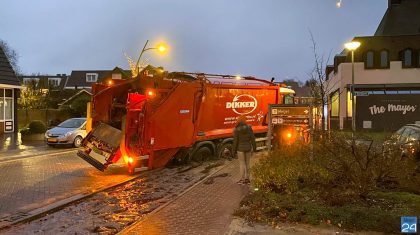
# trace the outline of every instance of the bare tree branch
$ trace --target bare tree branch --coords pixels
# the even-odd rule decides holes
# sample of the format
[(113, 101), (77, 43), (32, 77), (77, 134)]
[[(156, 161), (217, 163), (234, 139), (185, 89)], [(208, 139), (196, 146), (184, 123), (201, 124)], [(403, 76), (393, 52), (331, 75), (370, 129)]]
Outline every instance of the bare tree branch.
[(324, 130), (325, 126), (324, 106), (328, 104), (329, 85), (329, 81), (326, 72), (326, 68), (330, 59), (331, 55), (331, 51), (325, 59), (324, 54), (319, 54), (317, 44), (312, 32), (309, 29), (310, 39), (312, 44), (311, 47), (313, 55), (314, 61), (314, 66), (311, 72), (308, 74), (310, 79), (307, 83), (311, 90), (312, 95), (315, 99), (315, 105), (321, 110), (321, 114), (322, 120), (321, 129)]

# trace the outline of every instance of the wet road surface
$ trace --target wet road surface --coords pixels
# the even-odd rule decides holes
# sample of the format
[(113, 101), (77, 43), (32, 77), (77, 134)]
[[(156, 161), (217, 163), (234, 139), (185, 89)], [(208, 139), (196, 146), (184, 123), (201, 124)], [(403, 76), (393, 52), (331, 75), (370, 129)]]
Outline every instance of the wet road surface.
[(78, 194), (96, 191), (101, 188), (111, 186), (127, 180), (134, 177), (127, 174), (126, 169), (122, 166), (112, 166), (105, 172), (100, 172), (76, 156), (76, 151), (71, 152), (51, 154), (44, 156), (37, 156), (0, 162), (0, 223), (11, 216), (24, 214), (30, 211)]

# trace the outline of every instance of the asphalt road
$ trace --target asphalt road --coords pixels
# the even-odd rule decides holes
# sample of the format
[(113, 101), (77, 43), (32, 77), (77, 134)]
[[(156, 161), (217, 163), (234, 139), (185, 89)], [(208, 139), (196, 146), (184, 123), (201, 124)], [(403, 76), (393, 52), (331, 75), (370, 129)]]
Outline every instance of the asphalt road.
[(97, 170), (76, 156), (76, 150), (65, 153), (50, 153), (47, 155), (21, 158), (0, 162), (0, 222), (12, 217), (24, 216), (29, 211), (40, 208), (52, 203), (83, 193), (93, 192), (99, 189), (117, 184), (134, 177), (126, 174), (126, 169), (122, 166), (112, 166), (104, 173)]

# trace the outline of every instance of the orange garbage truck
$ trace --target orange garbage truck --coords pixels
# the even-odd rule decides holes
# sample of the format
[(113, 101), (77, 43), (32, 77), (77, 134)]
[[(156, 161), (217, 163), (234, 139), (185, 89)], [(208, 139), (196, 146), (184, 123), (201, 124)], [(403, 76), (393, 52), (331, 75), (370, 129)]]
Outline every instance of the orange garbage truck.
[(129, 172), (134, 172), (162, 167), (171, 161), (203, 161), (210, 158), (230, 157), (232, 153), (233, 129), (239, 116), (245, 115), (248, 124), (252, 126), (260, 148), (264, 148), (268, 129), (267, 124), (267, 115), (268, 105), (282, 103), (283, 96), (295, 93), (291, 89), (252, 77), (240, 77), (224, 75), (176, 72), (160, 72), (152, 76), (144, 73), (130, 80), (119, 80), (105, 81), (92, 85), (93, 94), (91, 115), (92, 119), (92, 129), (83, 141), (84, 150), (79, 150), (77, 155), (101, 171), (122, 158), (126, 164)]

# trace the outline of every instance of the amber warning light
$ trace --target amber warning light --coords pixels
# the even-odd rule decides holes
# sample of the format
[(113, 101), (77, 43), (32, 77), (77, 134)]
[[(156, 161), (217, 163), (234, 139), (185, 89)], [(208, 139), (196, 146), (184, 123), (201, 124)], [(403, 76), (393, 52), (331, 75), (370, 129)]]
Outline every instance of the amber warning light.
[(155, 96), (155, 92), (151, 90), (150, 90), (146, 92), (146, 95), (150, 98), (154, 97)]

